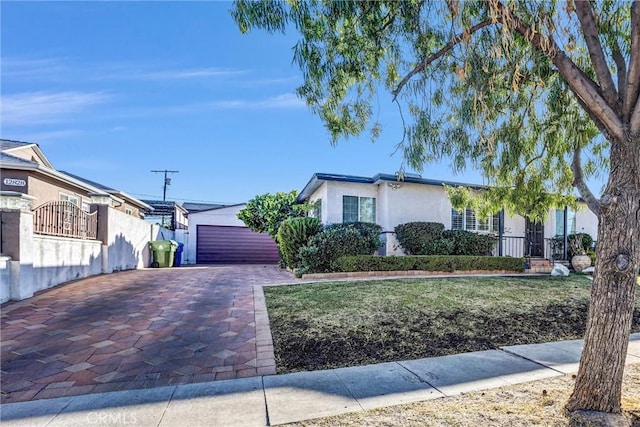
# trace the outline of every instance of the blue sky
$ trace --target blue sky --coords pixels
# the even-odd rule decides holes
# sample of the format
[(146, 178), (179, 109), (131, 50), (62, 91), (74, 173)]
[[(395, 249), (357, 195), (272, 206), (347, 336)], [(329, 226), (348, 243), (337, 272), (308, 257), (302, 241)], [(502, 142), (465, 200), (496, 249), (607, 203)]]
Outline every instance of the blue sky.
[[(302, 189), (314, 171), (371, 176), (378, 172), (395, 173), (403, 162), (400, 154), (390, 156), (401, 137), (400, 120), (387, 94), (380, 94), (380, 120), (385, 128), (381, 138), (373, 144), (367, 135), (332, 145), (322, 124), (293, 93), (302, 80), (300, 71), (292, 63), (292, 49), (297, 35), (240, 34), (229, 13), (231, 2), (1, 2), (2, 76), (2, 138), (37, 142), (56, 167), (143, 198), (162, 198), (162, 177), (149, 171), (157, 169), (180, 170), (174, 176), (166, 198), (179, 201), (243, 202), (261, 193)], [(472, 171), (454, 177), (447, 164), (426, 166), (423, 177), (482, 183), (480, 175)]]

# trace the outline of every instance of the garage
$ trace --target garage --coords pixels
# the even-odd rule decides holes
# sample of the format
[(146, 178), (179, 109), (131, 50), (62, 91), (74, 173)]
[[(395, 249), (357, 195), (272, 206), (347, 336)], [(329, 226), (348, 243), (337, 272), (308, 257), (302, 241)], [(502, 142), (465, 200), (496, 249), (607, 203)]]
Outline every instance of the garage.
[(254, 232), (246, 227), (210, 225), (197, 225), (196, 254), (196, 264), (232, 263), (275, 264), (280, 260), (277, 246), (273, 239), (267, 234)]

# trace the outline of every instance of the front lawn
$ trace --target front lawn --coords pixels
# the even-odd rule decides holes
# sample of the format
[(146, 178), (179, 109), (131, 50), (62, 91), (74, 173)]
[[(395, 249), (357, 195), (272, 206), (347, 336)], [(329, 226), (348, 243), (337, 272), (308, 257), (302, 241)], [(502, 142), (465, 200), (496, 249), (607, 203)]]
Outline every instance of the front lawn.
[[(276, 361), (279, 373), (332, 368), (436, 356), (496, 348), (500, 346), (582, 338), (585, 328), (591, 281), (582, 275), (572, 275), (566, 278), (540, 277), (483, 277), (391, 280), (306, 284), (264, 288), (274, 342)], [(640, 332), (640, 290), (636, 297), (636, 307), (632, 329)]]

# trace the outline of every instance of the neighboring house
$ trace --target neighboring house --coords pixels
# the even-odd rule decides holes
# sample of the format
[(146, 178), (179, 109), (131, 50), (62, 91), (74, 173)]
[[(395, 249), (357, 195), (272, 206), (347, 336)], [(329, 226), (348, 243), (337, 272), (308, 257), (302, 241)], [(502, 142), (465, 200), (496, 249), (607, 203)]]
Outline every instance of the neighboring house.
[(117, 210), (140, 219), (144, 219), (147, 214), (154, 211), (153, 207), (143, 201), (136, 198), (120, 190), (115, 189), (68, 172), (62, 171), (61, 172), (66, 175), (93, 186), (109, 194), (116, 202), (112, 206)]
[(20, 300), (31, 297), (34, 293), (71, 280), (123, 270), (146, 267), (151, 264), (148, 242), (159, 238), (174, 239), (174, 232), (146, 222), (142, 218), (152, 207), (125, 193), (75, 175), (56, 170), (37, 144), (0, 139), (0, 170), (2, 187), (0, 193), (0, 303), (10, 300)]
[(496, 255), (544, 257), (559, 256), (554, 252), (553, 237), (563, 237), (574, 232), (585, 232), (597, 239), (597, 217), (582, 204), (576, 213), (568, 209), (550, 211), (548, 217), (542, 222), (534, 222), (520, 216), (509, 217), (500, 211), (485, 221), (478, 219), (473, 210), (468, 208), (461, 212), (453, 209), (443, 185), (464, 186), (481, 191), (485, 186), (427, 179), (414, 175), (407, 175), (401, 182), (392, 174), (378, 174), (372, 177), (362, 177), (347, 175), (315, 173), (299, 194), (298, 201), (310, 202), (314, 207), (311, 214), (317, 217), (325, 224), (359, 221), (378, 223), (382, 227), (385, 239), (380, 253), (389, 255), (402, 253), (394, 234), (395, 225), (416, 221), (440, 222), (446, 229), (471, 231), (481, 233), (492, 233), (501, 237), (496, 248)]
[(188, 215), (189, 223), (189, 237), (187, 241), (186, 254), (189, 263), (205, 264), (222, 263), (273, 264), (279, 262), (279, 254), (277, 246), (273, 239), (266, 233), (257, 233), (249, 229), (237, 216), (238, 212), (245, 207), (246, 203), (232, 205), (220, 206), (194, 212), (190, 211)]
[(56, 170), (41, 150), (37, 144), (10, 140), (0, 140), (1, 155), (0, 159), (1, 179), (1, 191), (25, 194), (33, 198), (32, 205), (35, 208), (49, 202), (67, 201), (87, 212), (92, 203), (107, 203), (115, 209), (138, 218), (144, 217), (144, 212), (151, 209), (151, 207), (137, 199), (124, 193), (69, 173)]
[(142, 201), (153, 208), (153, 212), (146, 215), (145, 220), (151, 223), (161, 225), (172, 230), (182, 230), (188, 228), (187, 210), (173, 201), (149, 200), (144, 200)]
[(182, 206), (189, 214), (203, 211), (211, 209), (224, 207), (228, 205), (222, 204), (210, 203), (183, 202)]

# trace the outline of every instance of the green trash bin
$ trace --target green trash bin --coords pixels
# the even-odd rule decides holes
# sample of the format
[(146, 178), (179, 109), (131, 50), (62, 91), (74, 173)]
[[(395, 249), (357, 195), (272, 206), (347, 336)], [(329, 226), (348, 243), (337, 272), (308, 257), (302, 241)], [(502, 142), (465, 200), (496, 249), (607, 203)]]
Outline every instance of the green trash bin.
[(178, 246), (177, 242), (172, 240), (160, 240), (156, 241), (150, 241), (149, 244), (150, 249), (152, 252), (152, 256), (153, 260), (150, 267), (158, 268), (159, 267), (164, 268), (173, 266), (174, 258), (175, 251)]

